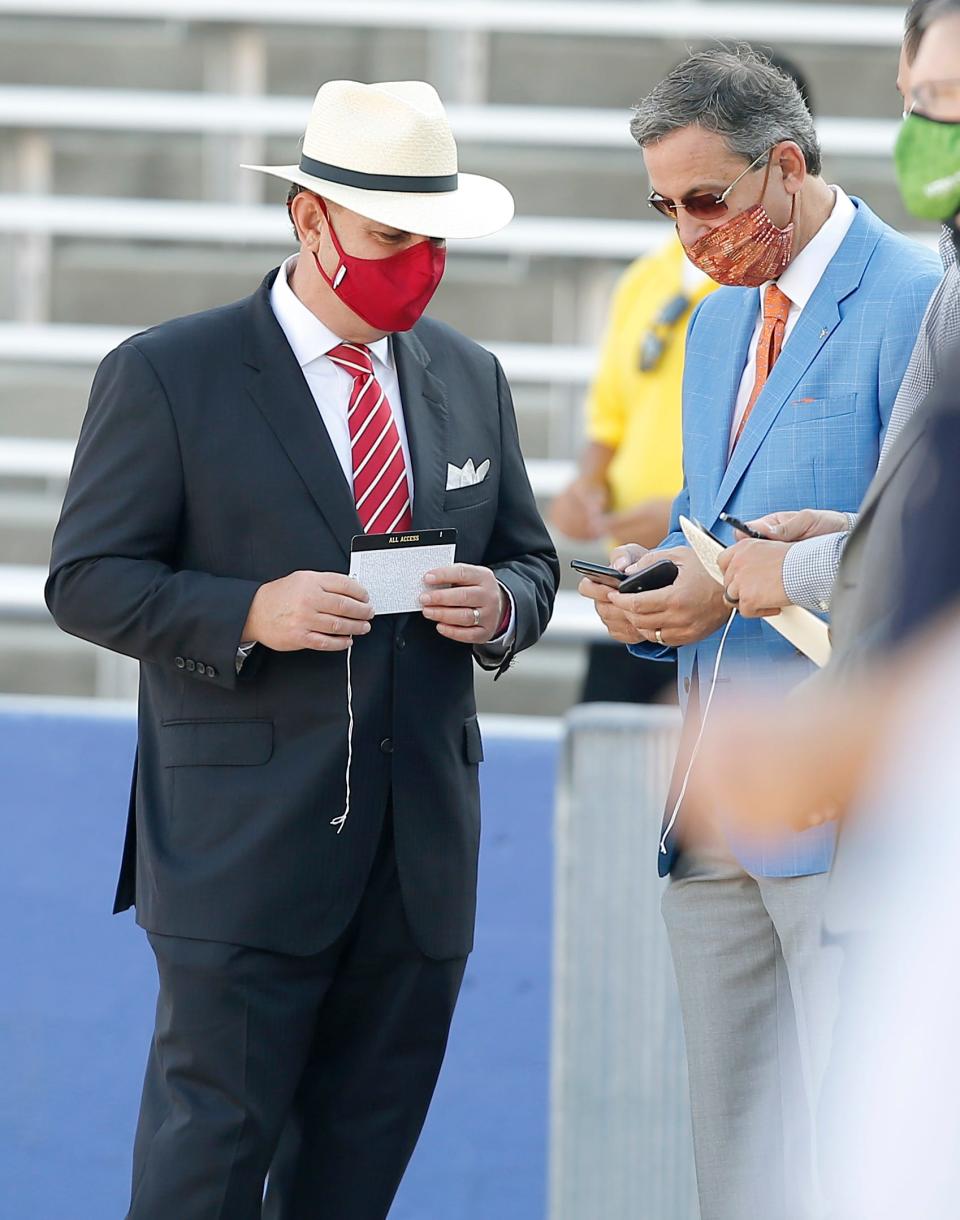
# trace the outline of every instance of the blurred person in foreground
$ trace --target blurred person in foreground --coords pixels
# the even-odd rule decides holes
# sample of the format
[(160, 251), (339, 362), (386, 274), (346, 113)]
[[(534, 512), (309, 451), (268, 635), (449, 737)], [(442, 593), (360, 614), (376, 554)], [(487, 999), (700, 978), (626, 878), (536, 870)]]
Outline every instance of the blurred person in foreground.
[[(558, 578), (556, 557), (527, 481), (509, 390), (496, 359), (449, 327), (421, 317), (445, 269), (445, 237), (482, 236), (509, 222), (513, 199), (499, 182), (458, 173), (456, 146), (440, 99), (429, 84), (331, 81), (316, 96), (297, 165), (254, 167), (293, 184), (287, 201), (300, 249), (243, 301), (152, 328), (107, 355), (96, 375), (54, 544), (46, 600), (62, 629), (140, 660), (138, 760), (115, 910), (134, 906), (156, 957), (160, 991), (134, 1152), (130, 1220), (384, 1219), (415, 1145), (434, 1090), (473, 934), (479, 830), (478, 765), (483, 756), (473, 691), (473, 662), (503, 671), (516, 651), (536, 642), (549, 618)], [(456, 527), (458, 563), (427, 574), (422, 613), (374, 616), (367, 591), (347, 575), (352, 538)]]
[[(820, 942), (823, 894), (833, 849), (833, 831), (819, 828), (759, 841), (740, 835), (714, 804), (708, 830), (684, 842), (683, 783), (707, 698), (716, 693), (714, 717), (736, 696), (742, 675), (772, 675), (782, 692), (806, 678), (814, 666), (765, 624), (733, 617), (730, 605), (685, 543), (678, 524), (681, 513), (732, 540), (721, 511), (746, 519), (774, 503), (857, 506), (875, 470), (882, 435), (939, 271), (936, 257), (879, 221), (865, 204), (824, 181), (813, 122), (794, 83), (746, 48), (696, 54), (666, 77), (638, 107), (633, 126), (653, 188), (651, 203), (674, 217), (688, 256), (724, 286), (703, 301), (689, 323), (683, 391), (684, 486), (672, 509), (671, 532), (655, 553), (631, 546), (614, 553), (617, 564), (632, 571), (669, 557), (681, 571), (669, 590), (628, 596), (582, 581), (612, 636), (646, 658), (679, 654), (684, 732), (661, 837), (660, 872), (671, 874), (662, 905), (678, 980), (687, 1046), (699, 1193), (703, 1220), (816, 1216), (820, 1205), (813, 1146), (813, 1120), (835, 1006), (834, 966), (824, 962)], [(739, 750), (740, 765), (750, 767), (753, 741)]]
[[(904, 647), (828, 689), (812, 683), (787, 703), (758, 695), (710, 727), (688, 795), (690, 815), (705, 817), (720, 799), (751, 829), (768, 834), (771, 823), (803, 827), (833, 816), (844, 819), (844, 838), (856, 842), (856, 865), (833, 876), (825, 908), (826, 941), (842, 946), (841, 999), (818, 1121), (818, 1145), (823, 1163), (829, 1220), (955, 1220), (960, 1192), (960, 1111), (955, 1103), (960, 1084), (960, 976), (954, 966), (960, 952), (960, 900), (954, 863), (960, 850), (960, 778), (955, 759), (960, 720), (951, 694), (960, 678), (960, 604), (956, 601)], [(736, 757), (744, 739), (757, 743), (754, 766), (739, 767)]]
[[(587, 444), (581, 452), (577, 477), (555, 498), (551, 506), (551, 524), (570, 539), (656, 546), (668, 531), (671, 503), (682, 485), (681, 404), (685, 336), (691, 313), (718, 285), (688, 259), (675, 231), (663, 246), (631, 263), (618, 282), (607, 320), (597, 371), (586, 404)], [(591, 643), (581, 701), (644, 702), (676, 697), (676, 662), (641, 660), (627, 668), (614, 640)], [(765, 47), (763, 56), (795, 81), (812, 115), (810, 84), (791, 60)]]
[[(948, 0), (915, 0), (908, 11), (897, 83), (906, 114), (894, 157), (905, 206), (920, 219), (942, 221), (939, 249), (945, 274), (930, 302), (886, 431), (878, 471), (857, 514), (806, 507), (798, 512), (773, 512), (749, 523), (768, 540), (742, 540), (721, 559), (729, 593), (745, 616), (795, 603), (817, 612), (830, 612), (834, 656), (830, 668), (857, 666), (890, 642), (890, 588), (911, 573), (910, 552), (901, 529), (903, 500), (922, 473), (916, 444), (928, 425), (930, 396), (960, 335), (960, 196), (958, 134), (960, 130), (960, 28)], [(935, 22), (938, 34), (927, 38), (925, 31)]]

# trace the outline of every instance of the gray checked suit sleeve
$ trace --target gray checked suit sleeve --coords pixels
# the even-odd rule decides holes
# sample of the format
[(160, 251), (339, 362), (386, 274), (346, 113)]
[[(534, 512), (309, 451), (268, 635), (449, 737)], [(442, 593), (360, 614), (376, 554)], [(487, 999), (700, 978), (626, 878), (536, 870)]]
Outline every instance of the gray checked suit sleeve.
[(849, 531), (845, 531), (803, 540), (792, 545), (786, 553), (783, 568), (783, 580), (785, 592), (792, 603), (816, 612), (825, 612), (829, 610), (832, 590), (838, 572)]

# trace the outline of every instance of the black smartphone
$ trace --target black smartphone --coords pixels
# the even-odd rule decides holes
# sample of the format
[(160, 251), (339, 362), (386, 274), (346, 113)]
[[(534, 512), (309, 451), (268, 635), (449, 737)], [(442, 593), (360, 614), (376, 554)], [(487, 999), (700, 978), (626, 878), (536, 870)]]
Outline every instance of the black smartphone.
[(616, 588), (621, 592), (628, 593), (646, 592), (667, 587), (677, 580), (678, 570), (676, 564), (669, 560), (660, 560), (641, 572), (626, 578), (617, 569), (583, 560), (573, 559), (570, 566), (579, 573), (599, 583)]
[(642, 571), (626, 578), (619, 584), (619, 591), (626, 594), (652, 591), (668, 587), (676, 581), (680, 570), (672, 560), (661, 560)]
[(572, 569), (596, 582), (611, 587), (618, 588), (623, 580), (623, 573), (614, 568), (580, 559), (572, 559), (570, 565)]

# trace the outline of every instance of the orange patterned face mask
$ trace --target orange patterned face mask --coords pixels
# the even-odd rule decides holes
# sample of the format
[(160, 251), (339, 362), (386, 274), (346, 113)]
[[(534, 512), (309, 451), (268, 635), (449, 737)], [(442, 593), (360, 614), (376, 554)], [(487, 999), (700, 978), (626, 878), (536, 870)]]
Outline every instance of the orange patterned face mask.
[(768, 163), (759, 202), (717, 228), (710, 231), (684, 250), (691, 262), (717, 283), (728, 286), (755, 287), (777, 279), (790, 264), (795, 234), (794, 217), (797, 196), (793, 197), (790, 222), (782, 230), (775, 225), (762, 203), (770, 173), (770, 161)]

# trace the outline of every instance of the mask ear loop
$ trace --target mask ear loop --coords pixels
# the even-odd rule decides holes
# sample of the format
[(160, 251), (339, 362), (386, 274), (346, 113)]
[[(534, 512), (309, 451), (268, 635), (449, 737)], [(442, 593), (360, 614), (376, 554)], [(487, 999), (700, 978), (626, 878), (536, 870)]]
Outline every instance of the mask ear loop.
[(731, 627), (737, 614), (735, 607), (729, 616), (721, 638), (714, 667), (710, 689), (705, 705), (700, 727), (676, 802), (660, 841), (660, 854), (667, 855), (666, 842), (678, 818), (680, 809), (685, 796), (690, 778), (699, 750), (706, 726), (717, 683), (725, 643)]
[(324, 199), (318, 195), (318, 201), (329, 231), (332, 243), (338, 255), (339, 266), (333, 278), (327, 275), (320, 262), (317, 250), (312, 252), (319, 273), (332, 290), (336, 292), (347, 273), (347, 268), (344, 258), (344, 253), (337, 236)]

